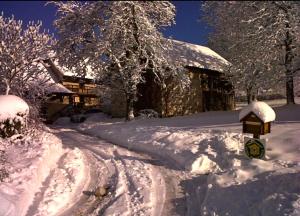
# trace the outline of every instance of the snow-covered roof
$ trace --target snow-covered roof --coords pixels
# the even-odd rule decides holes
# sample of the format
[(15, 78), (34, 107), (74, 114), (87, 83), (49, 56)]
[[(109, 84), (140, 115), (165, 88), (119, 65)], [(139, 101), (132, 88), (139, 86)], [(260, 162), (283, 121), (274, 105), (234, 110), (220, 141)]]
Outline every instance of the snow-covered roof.
[(24, 100), (17, 96), (13, 95), (0, 95), (0, 122), (10, 118), (15, 118), (18, 113), (27, 114), (28, 114), (29, 110), (29, 106), (28, 105)]
[[(64, 75), (69, 76), (76, 76), (74, 77), (78, 76), (75, 71), (75, 69), (71, 70), (65, 67), (62, 67), (61, 69)], [(93, 79), (96, 77), (93, 74), (93, 72), (90, 66), (88, 64), (87, 68), (87, 72), (85, 78), (89, 79)]]
[(47, 92), (50, 93), (66, 93), (70, 94), (75, 93), (71, 91), (61, 84), (59, 83), (52, 83), (52, 85), (51, 83), (47, 89)]
[[(45, 59), (44, 62), (44, 68), (46, 68), (54, 81), (57, 82), (59, 82), (63, 80), (63, 76), (72, 76), (77, 77), (78, 75), (75, 68), (71, 69), (71, 70), (66, 67), (59, 65), (58, 61), (59, 60), (54, 58), (52, 59)], [(90, 65), (88, 65), (86, 69), (87, 69), (87, 72), (85, 78), (92, 79), (96, 78), (95, 77), (95, 76), (92, 69)]]
[[(43, 62), (45, 63), (39, 63), (38, 66), (43, 73), (40, 74), (39, 80), (36, 80), (36, 85), (42, 85), (44, 86), (46, 92), (49, 93), (74, 93), (58, 82), (62, 81), (63, 75), (58, 68), (54, 65), (52, 61), (47, 60)], [(48, 71), (48, 75), (47, 73)]]
[[(53, 62), (52, 60), (53, 65), (60, 71), (60, 73), (66, 76), (72, 76), (77, 77), (78, 75), (78, 73), (76, 73), (76, 69), (74, 68), (70, 69), (66, 67), (59, 65), (58, 61), (56, 58)], [(90, 79), (94, 79), (95, 77), (92, 69), (90, 65), (87, 65), (86, 70), (86, 74), (85, 78)]]
[(240, 111), (239, 115), (239, 119), (240, 121), (250, 113), (252, 112), (265, 123), (268, 122), (274, 121), (276, 117), (276, 115), (274, 111), (269, 105), (264, 102), (258, 101), (254, 101)]
[(176, 40), (172, 40), (173, 42), (173, 50), (170, 50), (170, 55), (172, 56), (173, 60), (177, 61), (185, 66), (190, 66), (219, 71), (223, 71), (226, 65), (227, 65), (231, 64), (225, 59), (215, 52), (209, 48), (204, 46), (193, 44), (181, 41)]

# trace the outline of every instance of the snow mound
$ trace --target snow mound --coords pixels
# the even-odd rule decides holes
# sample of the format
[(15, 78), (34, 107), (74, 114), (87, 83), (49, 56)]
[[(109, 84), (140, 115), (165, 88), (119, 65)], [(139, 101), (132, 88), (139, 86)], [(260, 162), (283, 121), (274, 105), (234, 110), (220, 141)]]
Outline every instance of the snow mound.
[(8, 157), (8, 161), (10, 161), (10, 166), (9, 171), (10, 175), (8, 181), (0, 183), (0, 216), (22, 216), (26, 214), (30, 206), (34, 200), (35, 194), (40, 191), (40, 189), (43, 183), (48, 176), (51, 170), (57, 166), (57, 161), (63, 152), (62, 143), (58, 138), (51, 134), (47, 133), (41, 134), (39, 139), (29, 139), (30, 143), (28, 146), (24, 145), (15, 145), (6, 150)]
[(77, 148), (68, 152), (58, 168), (54, 170), (51, 180), (48, 187), (44, 193), (44, 197), (39, 206), (38, 211), (35, 215), (38, 216), (49, 215), (47, 216), (56, 215), (62, 209), (72, 203), (71, 199), (78, 196), (77, 188), (81, 189), (83, 184), (86, 179), (87, 174), (85, 168), (84, 160), (84, 156), (82, 152)]
[(21, 98), (14, 95), (0, 95), (0, 122), (5, 120), (14, 118), (18, 115), (16, 114), (23, 114), (28, 115), (29, 111), (29, 107), (27, 103), (22, 99)]
[(276, 117), (276, 115), (274, 111), (267, 103), (259, 101), (254, 101), (240, 111), (239, 118), (239, 120), (241, 120), (251, 112), (252, 112), (260, 118), (264, 123), (274, 121)]
[(221, 171), (220, 167), (213, 161), (209, 159), (210, 158), (206, 155), (202, 155), (194, 161), (191, 167), (191, 173), (198, 174), (202, 174), (215, 173), (219, 171)]

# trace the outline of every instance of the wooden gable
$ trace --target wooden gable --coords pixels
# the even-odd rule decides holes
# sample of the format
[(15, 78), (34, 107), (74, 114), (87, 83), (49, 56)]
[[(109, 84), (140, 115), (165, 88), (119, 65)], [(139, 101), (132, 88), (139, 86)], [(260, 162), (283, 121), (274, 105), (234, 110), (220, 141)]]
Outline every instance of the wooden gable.
[(239, 121), (243, 122), (243, 133), (250, 133), (259, 135), (263, 135), (271, 132), (271, 126), (270, 122), (268, 122), (264, 123), (255, 113), (251, 112), (248, 114), (243, 118)]

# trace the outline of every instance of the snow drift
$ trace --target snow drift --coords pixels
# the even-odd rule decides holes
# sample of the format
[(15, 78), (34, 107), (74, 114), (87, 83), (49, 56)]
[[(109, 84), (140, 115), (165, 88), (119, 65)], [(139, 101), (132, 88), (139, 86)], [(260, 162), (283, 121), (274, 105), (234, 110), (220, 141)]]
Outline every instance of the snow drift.
[[(298, 180), (300, 176), (299, 125), (300, 118), (299, 113), (300, 105), (276, 107), (277, 120), (272, 125), (272, 133), (265, 136), (267, 140), (266, 160), (248, 159), (243, 152), (244, 135), (242, 133), (242, 126), (239, 122), (239, 111), (225, 112), (210, 112), (187, 116), (163, 119), (141, 119), (130, 122), (125, 122), (121, 119), (112, 119), (102, 114), (92, 114), (85, 123), (73, 126), (89, 134), (100, 137), (122, 146), (152, 155), (158, 155), (173, 164), (176, 169), (180, 169), (192, 176), (181, 182), (183, 193), (191, 193), (189, 187), (185, 188), (185, 184), (197, 185), (194, 192), (201, 201), (190, 205), (197, 206), (199, 215), (299, 215), (300, 209), (300, 186)], [(275, 117), (275, 113), (268, 116), (261, 116), (264, 121), (272, 121)], [(59, 122), (69, 126), (71, 123)]]
[(39, 190), (46, 178), (49, 174), (51, 169), (55, 167), (58, 160), (63, 152), (61, 141), (53, 135), (48, 133), (43, 133), (40, 140), (33, 140), (27, 145), (19, 145), (9, 146), (6, 152), (10, 163), (9, 170), (10, 176), (8, 180), (0, 184), (0, 216), (21, 216), (25, 215), (29, 207), (32, 203), (35, 195)]

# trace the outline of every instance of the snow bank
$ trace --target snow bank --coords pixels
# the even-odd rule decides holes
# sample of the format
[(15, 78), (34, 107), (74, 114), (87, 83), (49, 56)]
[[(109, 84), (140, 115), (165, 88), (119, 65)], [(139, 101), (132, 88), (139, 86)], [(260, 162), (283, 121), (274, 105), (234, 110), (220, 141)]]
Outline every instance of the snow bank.
[(253, 101), (247, 106), (241, 110), (239, 116), (239, 120), (243, 119), (246, 116), (251, 112), (252, 112), (260, 118), (264, 123), (274, 121), (276, 117), (276, 115), (274, 111), (267, 103), (259, 101)]
[(29, 107), (27, 103), (22, 99), (21, 98), (14, 95), (0, 95), (0, 122), (5, 120), (14, 118), (18, 115), (16, 114), (23, 114), (28, 115), (29, 111)]
[(207, 174), (213, 172), (215, 173), (216, 172), (220, 171), (220, 169), (218, 165), (213, 161), (209, 159), (207, 155), (200, 155), (193, 163), (191, 167), (191, 171), (192, 173), (203, 174)]
[[(174, 165), (175, 169), (179, 169), (192, 173), (192, 178), (185, 180), (201, 189), (195, 192), (204, 201), (196, 204), (201, 206), (200, 215), (298, 215), (300, 208), (299, 202), (300, 198), (300, 163), (299, 134), (300, 126), (299, 105), (276, 108), (277, 118), (284, 123), (274, 121), (272, 133), (266, 135), (267, 141), (266, 160), (249, 159), (245, 156), (243, 148), (244, 138), (242, 134), (242, 124), (237, 122), (239, 112), (208, 112), (190, 116), (162, 119), (141, 119), (130, 122), (124, 122), (124, 119), (111, 119), (102, 114), (93, 114), (84, 123), (74, 126), (86, 133), (103, 138), (113, 143), (132, 149), (160, 156)], [(271, 121), (275, 119), (275, 114), (256, 101), (251, 109), (265, 121)], [(186, 181), (182, 181), (182, 190), (187, 193), (184, 187)], [(289, 125), (290, 117), (294, 121)], [(199, 177), (206, 180), (199, 182)], [(268, 114), (261, 116), (267, 110)]]
[[(214, 173), (222, 170), (222, 166), (218, 166), (228, 160), (226, 164), (234, 163), (231, 160), (235, 157), (228, 158), (228, 154), (239, 154), (243, 152), (242, 148), (243, 144), (243, 136), (237, 133), (228, 133), (223, 131), (198, 128), (193, 128), (161, 126), (165, 124), (173, 124), (175, 123), (165, 123), (171, 119), (141, 119), (130, 122), (124, 122), (119, 119), (111, 119), (102, 114), (93, 114), (87, 119), (85, 123), (78, 125), (78, 129), (83, 130), (87, 133), (103, 138), (111, 142), (137, 150), (149, 152), (153, 154), (168, 158), (170, 162), (174, 162), (195, 174)], [(201, 120), (197, 122), (201, 125)]]
[[(19, 146), (15, 145), (7, 149), (8, 161), (11, 163), (9, 172), (10, 174), (9, 180), (0, 184), (0, 216), (21, 216), (25, 215), (33, 201), (35, 195), (39, 190), (46, 178), (49, 174), (51, 169), (55, 167), (57, 162), (63, 151), (61, 141), (56, 137), (48, 133), (41, 134), (41, 140), (32, 140), (28, 146), (24, 145)], [(24, 106), (20, 108), (25, 108), (25, 104)]]
[(37, 216), (43, 216), (45, 215), (50, 216), (55, 215), (59, 212), (64, 208), (72, 203), (71, 201), (76, 193), (76, 189), (81, 187), (84, 183), (85, 178), (88, 172), (86, 172), (85, 168), (84, 157), (83, 153), (77, 148), (73, 149), (75, 150), (70, 150), (66, 155), (61, 162), (60, 166), (56, 169), (54, 171), (48, 186), (44, 193), (43, 199), (38, 208), (38, 211), (34, 214)]

